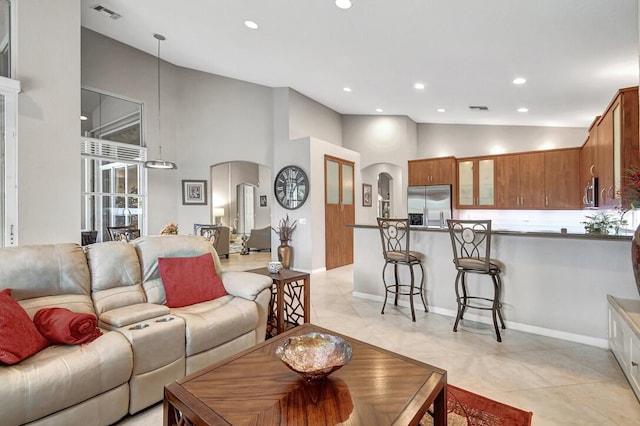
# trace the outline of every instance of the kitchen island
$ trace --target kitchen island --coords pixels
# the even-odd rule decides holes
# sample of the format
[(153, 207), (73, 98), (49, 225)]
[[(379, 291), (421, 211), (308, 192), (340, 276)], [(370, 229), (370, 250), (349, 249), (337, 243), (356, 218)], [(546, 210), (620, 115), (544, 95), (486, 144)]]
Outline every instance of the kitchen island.
[[(499, 230), (492, 232), (492, 257), (504, 263), (502, 298), (504, 318), (508, 329), (524, 331), (607, 348), (607, 295), (630, 299), (639, 299), (632, 271), (630, 249), (631, 235), (603, 235), (551, 232), (520, 232)], [(455, 317), (456, 307), (454, 284), (456, 273), (449, 234), (445, 228), (411, 228), (411, 249), (425, 254), (426, 294), (430, 312)], [(384, 295), (381, 274), (384, 264), (378, 228), (374, 225), (351, 225), (354, 229), (354, 296), (383, 301)], [(469, 292), (490, 296), (492, 289), (490, 278), (483, 276), (468, 276)], [(469, 310), (464, 318), (490, 324), (492, 320), (486, 311)], [(408, 269), (404, 268), (402, 277), (408, 280)], [(400, 300), (400, 304), (408, 307), (408, 300)], [(508, 331), (503, 338), (508, 339)]]

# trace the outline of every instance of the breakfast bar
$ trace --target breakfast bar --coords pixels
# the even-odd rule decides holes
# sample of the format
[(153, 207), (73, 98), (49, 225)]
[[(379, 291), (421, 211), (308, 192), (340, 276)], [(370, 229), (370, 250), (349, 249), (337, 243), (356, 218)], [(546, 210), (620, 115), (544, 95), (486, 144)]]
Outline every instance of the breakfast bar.
[[(503, 312), (507, 327), (507, 340), (509, 328), (607, 348), (607, 295), (623, 298), (638, 298), (631, 264), (631, 235), (601, 235), (553, 232), (492, 231), (492, 257), (500, 260), (504, 265), (502, 294)], [(456, 303), (454, 284), (456, 273), (452, 260), (453, 256), (449, 234), (446, 229), (417, 227), (411, 229), (411, 249), (424, 255), (426, 297), (430, 312), (455, 317)], [(381, 274), (384, 264), (377, 225), (352, 225), (354, 229), (354, 296), (382, 301), (384, 296)], [(488, 278), (483, 276), (469, 277), (468, 284), (474, 293), (489, 294), (493, 287), (479, 281)], [(491, 319), (483, 313), (469, 312), (464, 318), (489, 324)], [(408, 306), (408, 301), (400, 300), (399, 305)]]

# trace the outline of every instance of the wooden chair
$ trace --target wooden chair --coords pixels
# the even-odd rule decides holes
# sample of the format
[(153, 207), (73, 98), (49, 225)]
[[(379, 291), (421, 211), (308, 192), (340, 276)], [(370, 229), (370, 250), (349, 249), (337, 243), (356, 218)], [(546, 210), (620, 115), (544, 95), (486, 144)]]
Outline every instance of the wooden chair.
[[(500, 320), (501, 328), (505, 329), (501, 308), (500, 296), (502, 284), (500, 275), (502, 267), (500, 262), (490, 257), (491, 239), (491, 220), (447, 220), (454, 256), (453, 261), (458, 272), (455, 281), (456, 298), (458, 307), (456, 319), (452, 330), (457, 333), (457, 327), (467, 308), (490, 310), (498, 342), (502, 342), (496, 316)], [(493, 297), (475, 296), (469, 296), (466, 279), (466, 273), (485, 274), (491, 277), (493, 284)]]
[(130, 241), (140, 237), (141, 235), (140, 230), (132, 226), (118, 226), (114, 227), (106, 227), (111, 241)]

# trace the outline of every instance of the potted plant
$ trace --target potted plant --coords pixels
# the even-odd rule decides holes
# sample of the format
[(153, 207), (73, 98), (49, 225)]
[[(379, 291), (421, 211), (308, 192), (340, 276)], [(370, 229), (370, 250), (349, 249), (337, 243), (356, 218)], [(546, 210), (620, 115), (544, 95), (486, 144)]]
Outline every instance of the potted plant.
[(615, 216), (605, 212), (600, 212), (586, 217), (587, 220), (581, 223), (585, 225), (585, 231), (590, 234), (602, 234), (606, 235), (612, 233), (618, 234), (621, 226), (626, 225), (627, 221), (621, 218), (616, 218)]
[(288, 213), (285, 218), (281, 219), (278, 227), (272, 227), (272, 230), (277, 234), (280, 241), (280, 244), (277, 250), (278, 255), (278, 259), (286, 270), (291, 266), (292, 253), (292, 248), (288, 244), (297, 225), (297, 220), (292, 222), (290, 221)]

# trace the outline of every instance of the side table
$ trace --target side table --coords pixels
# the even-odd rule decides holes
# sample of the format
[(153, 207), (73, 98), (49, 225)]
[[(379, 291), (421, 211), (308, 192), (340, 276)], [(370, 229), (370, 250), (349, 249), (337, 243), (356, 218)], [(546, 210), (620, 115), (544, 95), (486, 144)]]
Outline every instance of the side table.
[(272, 292), (270, 304), (270, 313), (267, 325), (267, 338), (273, 337), (287, 330), (302, 324), (310, 322), (310, 276), (308, 273), (287, 269), (283, 269), (278, 273), (274, 274), (270, 273), (266, 267), (246, 271), (271, 277), (273, 281)]

